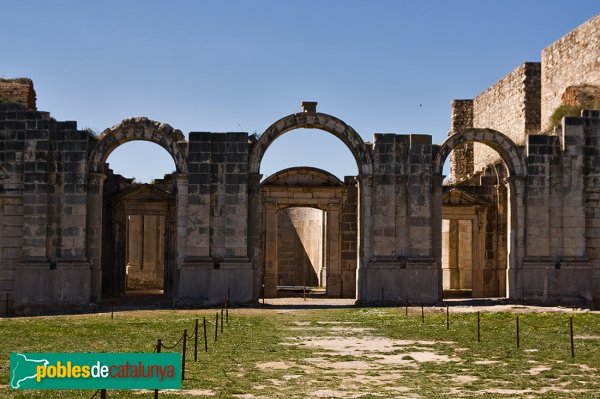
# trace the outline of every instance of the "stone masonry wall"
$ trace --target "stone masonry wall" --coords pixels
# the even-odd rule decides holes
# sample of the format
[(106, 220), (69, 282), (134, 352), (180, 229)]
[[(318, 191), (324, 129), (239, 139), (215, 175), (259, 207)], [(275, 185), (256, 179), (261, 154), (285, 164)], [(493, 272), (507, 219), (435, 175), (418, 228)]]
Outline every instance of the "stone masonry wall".
[(36, 111), (36, 94), (34, 89), (32, 80), (25, 78), (19, 78), (17, 79), (0, 79), (0, 103), (10, 103), (19, 104), (25, 107), (29, 110)]
[(600, 308), (600, 112), (586, 111), (583, 115), (586, 119), (583, 127), (586, 139), (585, 142), (585, 166), (588, 172), (584, 178), (585, 194), (585, 207), (586, 221), (585, 225), (586, 233), (586, 254), (592, 264), (592, 273), (593, 277), (592, 282), (593, 302), (595, 308)]
[[(525, 145), (525, 135), (540, 131), (540, 97), (541, 67), (539, 63), (524, 63), (476, 97), (473, 102), (473, 128), (488, 128), (496, 130), (510, 137), (515, 143)], [(487, 165), (500, 159), (499, 155), (491, 148), (479, 143), (474, 143), (474, 168), (475, 172), (482, 170)]]
[(42, 307), (59, 297), (63, 304), (80, 304), (89, 302), (89, 281), (85, 281), (85, 276), (89, 274), (86, 263), (85, 229), (86, 223), (86, 176), (89, 134), (78, 130), (75, 122), (57, 122), (44, 112), (28, 111), (20, 105), (0, 105), (0, 196), (3, 208), (2, 229), (0, 242), (1, 264), (4, 271), (0, 273), (0, 296), (8, 293), (15, 308)]
[(247, 183), (248, 137), (247, 133), (220, 133), (192, 132), (189, 137), (190, 141), (188, 158), (189, 172), (188, 195), (188, 231), (187, 256), (194, 258), (211, 258), (215, 261), (228, 257), (247, 257)]
[[(474, 143), (467, 143), (453, 150), (450, 161), (451, 165), (451, 180), (454, 182), (467, 179), (474, 173)], [(454, 100), (451, 105), (451, 109), (452, 115), (451, 119), (452, 123), (450, 134), (465, 129), (473, 127), (473, 100)]]
[(541, 121), (542, 129), (547, 129), (549, 125), (549, 119), (554, 110), (561, 104), (561, 97), (567, 87), (586, 84), (600, 86), (600, 13), (543, 50), (542, 55), (542, 63), (541, 78), (542, 82), (541, 93)]

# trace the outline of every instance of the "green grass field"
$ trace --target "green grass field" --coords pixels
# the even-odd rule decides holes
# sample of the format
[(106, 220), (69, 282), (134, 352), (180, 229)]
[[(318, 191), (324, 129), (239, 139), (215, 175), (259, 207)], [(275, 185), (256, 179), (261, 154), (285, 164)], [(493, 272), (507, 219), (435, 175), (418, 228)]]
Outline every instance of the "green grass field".
[[(449, 331), (443, 309), (426, 309), (425, 324), (421, 319), (420, 308), (413, 308), (406, 317), (403, 308), (351, 308), (307, 310), (232, 309), (223, 334), (214, 342), (214, 310), (188, 311), (144, 311), (115, 313), (115, 319), (106, 314), (0, 319), (0, 398), (90, 398), (94, 391), (9, 391), (9, 352), (91, 352), (152, 352), (158, 337), (168, 346), (176, 342), (185, 327), (191, 334), (196, 317), (209, 319), (209, 351), (204, 353), (202, 336), (198, 363), (193, 362), (193, 340), (188, 346), (186, 378), (182, 391), (162, 391), (159, 398), (293, 398), (316, 397), (357, 398), (596, 398), (600, 397), (600, 314), (580, 313), (536, 313), (520, 314), (520, 348), (516, 347), (515, 314), (482, 312), (481, 317), (481, 342), (477, 342), (476, 313), (451, 313)], [(151, 391), (108, 391), (108, 398), (153, 398)], [(571, 357), (569, 316), (574, 318), (575, 358)]]

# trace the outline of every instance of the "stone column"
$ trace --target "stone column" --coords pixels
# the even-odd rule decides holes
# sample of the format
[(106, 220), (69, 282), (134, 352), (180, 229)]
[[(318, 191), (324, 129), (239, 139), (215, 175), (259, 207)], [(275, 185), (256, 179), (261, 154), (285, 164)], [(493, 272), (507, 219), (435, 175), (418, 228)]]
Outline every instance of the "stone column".
[(371, 240), (372, 236), (372, 187), (373, 181), (372, 176), (368, 175), (357, 175), (358, 191), (358, 224), (357, 228), (358, 232), (357, 243), (357, 277), (356, 298), (358, 302), (367, 301), (367, 274), (366, 269), (372, 254)]
[(264, 290), (265, 297), (275, 297), (277, 292), (277, 234), (278, 228), (277, 205), (276, 203), (265, 203), (265, 209), (266, 213), (265, 220), (265, 259), (263, 276)]
[(91, 172), (88, 175), (87, 204), (87, 254), (92, 272), (91, 280), (91, 299), (94, 303), (100, 301), (102, 296), (102, 279), (101, 260), (102, 238), (102, 220), (103, 198), (103, 183), (106, 177), (103, 173)]

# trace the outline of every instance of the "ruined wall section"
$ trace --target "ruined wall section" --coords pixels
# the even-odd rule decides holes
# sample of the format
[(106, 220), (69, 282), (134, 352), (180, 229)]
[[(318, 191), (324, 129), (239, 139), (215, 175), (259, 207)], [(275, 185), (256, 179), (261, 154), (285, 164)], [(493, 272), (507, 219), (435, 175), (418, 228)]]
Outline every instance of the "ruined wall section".
[(528, 137), (528, 171), (526, 188), (527, 198), (526, 204), (525, 255), (520, 281), (527, 299), (544, 303), (565, 303), (589, 305), (598, 298), (598, 291), (593, 287), (597, 282), (598, 260), (595, 253), (597, 232), (595, 226), (597, 188), (589, 184), (596, 184), (597, 170), (594, 142), (598, 132), (593, 118), (565, 117), (560, 136), (534, 136)]
[(247, 247), (246, 241), (247, 229), (247, 183), (248, 137), (247, 133), (223, 133), (191, 132), (189, 138), (188, 170), (189, 174), (188, 183), (188, 238), (187, 253), (188, 257), (208, 257), (217, 263), (228, 257), (246, 257)]
[[(451, 181), (456, 182), (468, 179), (474, 173), (474, 143), (467, 143), (454, 149), (451, 156), (450, 163), (450, 175)], [(452, 115), (451, 120), (452, 125), (450, 134), (469, 128), (473, 128), (473, 100), (456, 100), (452, 101), (451, 108)]]
[(586, 254), (588, 259), (590, 260), (592, 277), (590, 280), (592, 293), (592, 301), (595, 308), (600, 308), (600, 111), (587, 111), (583, 113), (583, 128), (585, 136), (585, 167), (588, 173), (584, 176), (585, 194), (585, 234)]
[(438, 261), (434, 260), (432, 174), (432, 152), (431, 135), (422, 135), (375, 134), (374, 147), (374, 172), (372, 184), (372, 258), (367, 268), (365, 298), (380, 299), (384, 291), (384, 300), (396, 302), (407, 300), (428, 303), (435, 303), (442, 297), (438, 285), (441, 268)]
[(541, 97), (541, 114), (542, 130), (550, 127), (549, 119), (555, 109), (561, 105), (561, 98), (568, 86), (589, 85), (600, 86), (600, 14), (598, 14), (543, 50), (542, 55), (542, 63), (541, 78), (542, 82)]
[(18, 140), (17, 127), (17, 112), (23, 109), (19, 107), (0, 105), (0, 315), (12, 314), (14, 306), (14, 274), (23, 255), (23, 151), (24, 145), (22, 140)]
[(44, 112), (28, 111), (22, 106), (5, 104), (0, 111), (0, 163), (1, 167), (0, 194), (3, 205), (2, 229), (0, 235), (1, 264), (5, 271), (1, 273), (5, 293), (16, 293), (12, 301), (16, 311), (32, 308), (42, 308), (58, 302), (65, 305), (89, 303), (89, 268), (86, 262), (85, 234), (86, 212), (86, 173), (88, 146), (88, 133), (77, 131), (76, 122), (57, 122)]
[(373, 253), (377, 256), (408, 257), (431, 256), (431, 164), (432, 154), (431, 135), (413, 135), (375, 134), (375, 164), (373, 181), (374, 193), (373, 202), (374, 206), (373, 225)]
[[(540, 103), (541, 65), (537, 63), (524, 63), (476, 97), (473, 101), (473, 128), (489, 128), (500, 132), (508, 136), (518, 145), (525, 145), (525, 135), (540, 132)], [(474, 171), (476, 172), (484, 169), (487, 165), (500, 161), (500, 158), (496, 151), (483, 144), (474, 143)]]
[(191, 132), (189, 136), (187, 200), (186, 255), (180, 267), (180, 275), (179, 298), (175, 301), (181, 304), (204, 303), (216, 303), (217, 298), (222, 298), (230, 288), (232, 301), (245, 302), (252, 297), (251, 277), (252, 269), (247, 253), (248, 215), (248, 133), (231, 133)]
[(7, 79), (0, 79), (0, 104), (3, 103), (19, 104), (31, 111), (36, 111), (36, 92), (35, 92), (32, 80), (27, 78)]

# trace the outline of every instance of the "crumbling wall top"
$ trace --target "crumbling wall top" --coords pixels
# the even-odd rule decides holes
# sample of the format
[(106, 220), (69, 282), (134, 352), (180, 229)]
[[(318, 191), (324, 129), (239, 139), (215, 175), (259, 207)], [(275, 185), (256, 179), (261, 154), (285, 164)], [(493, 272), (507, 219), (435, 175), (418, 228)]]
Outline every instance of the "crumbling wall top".
[(34, 89), (33, 82), (31, 79), (26, 78), (6, 79), (0, 78), (0, 103), (9, 103), (22, 105), (29, 110), (36, 111), (36, 93)]

